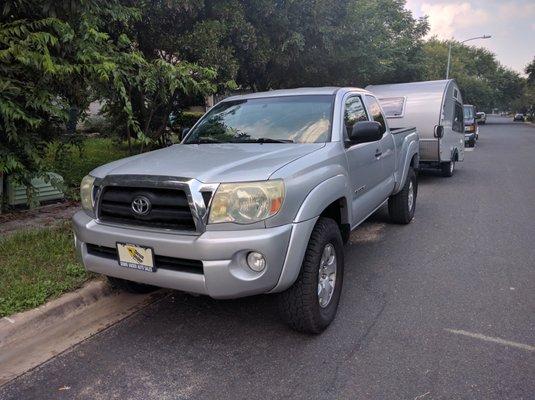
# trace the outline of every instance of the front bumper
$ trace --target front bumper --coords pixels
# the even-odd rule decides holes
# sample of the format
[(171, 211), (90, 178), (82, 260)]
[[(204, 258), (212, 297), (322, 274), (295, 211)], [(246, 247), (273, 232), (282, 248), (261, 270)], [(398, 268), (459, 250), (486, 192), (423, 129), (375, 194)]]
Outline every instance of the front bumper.
[[(304, 254), (303, 237), (307, 241), (317, 219), (270, 228), (238, 231), (207, 231), (198, 236), (184, 235), (174, 233), (147, 231), (98, 223), (81, 210), (73, 216), (76, 248), (79, 256), (87, 270), (105, 275), (167, 288), (208, 295), (214, 298), (234, 298), (275, 291), (283, 290), (293, 283), (287, 278), (297, 276)], [(119, 265), (117, 260), (90, 254), (87, 249), (87, 244), (115, 248), (117, 242), (124, 242), (151, 247), (155, 255), (176, 258), (203, 261), (202, 273), (196, 273), (159, 268), (154, 272), (147, 272), (123, 267)], [(248, 251), (260, 251), (266, 257), (266, 268), (261, 272), (256, 272), (247, 267), (246, 258)]]
[(465, 143), (469, 142), (474, 141), (476, 137), (476, 133), (474, 132), (470, 132), (472, 133), (465, 133)]

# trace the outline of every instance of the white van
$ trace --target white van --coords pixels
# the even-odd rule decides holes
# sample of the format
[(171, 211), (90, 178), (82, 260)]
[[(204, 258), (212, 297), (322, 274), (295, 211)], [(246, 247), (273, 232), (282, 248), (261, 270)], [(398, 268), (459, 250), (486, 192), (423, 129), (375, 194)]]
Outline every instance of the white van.
[(442, 80), (382, 85), (371, 85), (365, 88), (377, 96), (392, 128), (416, 127), (420, 137), (420, 167), (439, 168), (444, 175), (449, 177), (453, 175), (456, 162), (464, 160), (464, 126), (463, 103), (460, 91), (455, 80)]

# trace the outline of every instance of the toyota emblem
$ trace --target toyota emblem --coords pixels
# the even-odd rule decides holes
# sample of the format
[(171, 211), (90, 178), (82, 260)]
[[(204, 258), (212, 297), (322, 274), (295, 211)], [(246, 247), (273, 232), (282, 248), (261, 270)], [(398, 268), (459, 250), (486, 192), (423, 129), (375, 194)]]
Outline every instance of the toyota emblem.
[(149, 199), (147, 197), (143, 196), (138, 196), (131, 202), (131, 207), (133, 211), (136, 215), (142, 216), (146, 215), (150, 212), (151, 208), (151, 203)]

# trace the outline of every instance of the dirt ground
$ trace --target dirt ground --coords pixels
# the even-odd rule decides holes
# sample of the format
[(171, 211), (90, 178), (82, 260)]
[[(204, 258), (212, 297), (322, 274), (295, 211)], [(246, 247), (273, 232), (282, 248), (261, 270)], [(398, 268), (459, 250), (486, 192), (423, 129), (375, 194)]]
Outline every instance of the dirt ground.
[(0, 214), (0, 236), (9, 234), (21, 229), (28, 229), (45, 227), (60, 223), (71, 218), (74, 213), (80, 209), (79, 203), (67, 201), (67, 202), (56, 203), (39, 207), (34, 209), (17, 211)]

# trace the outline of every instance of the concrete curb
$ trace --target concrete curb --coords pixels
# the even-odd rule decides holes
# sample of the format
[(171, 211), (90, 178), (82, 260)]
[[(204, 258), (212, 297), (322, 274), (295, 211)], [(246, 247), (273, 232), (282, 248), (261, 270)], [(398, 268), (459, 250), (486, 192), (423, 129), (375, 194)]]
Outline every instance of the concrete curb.
[(93, 280), (74, 292), (68, 293), (38, 308), (0, 319), (0, 386), (1, 386), (67, 350), (77, 344), (166, 296), (168, 292), (164, 290), (155, 291), (149, 294), (132, 294), (113, 290), (104, 280)]
[(72, 313), (78, 309), (91, 304), (102, 298), (112, 294), (113, 290), (105, 281), (99, 280), (94, 280), (88, 282), (81, 288), (73, 292), (67, 293), (37, 308), (26, 311), (7, 317), (0, 319), (0, 348), (14, 340), (34, 334), (38, 330), (45, 329), (49, 326), (53, 325), (60, 320), (64, 320), (68, 314)]

